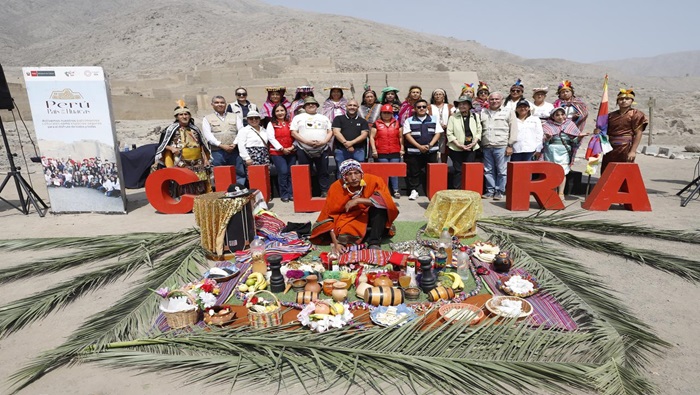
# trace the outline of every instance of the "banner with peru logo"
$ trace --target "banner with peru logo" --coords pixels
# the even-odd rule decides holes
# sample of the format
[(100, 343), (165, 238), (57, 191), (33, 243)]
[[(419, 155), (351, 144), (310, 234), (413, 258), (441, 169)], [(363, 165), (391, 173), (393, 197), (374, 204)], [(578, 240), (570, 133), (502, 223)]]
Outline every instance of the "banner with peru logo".
[(36, 135), (41, 156), (44, 175), (52, 213), (84, 212), (125, 213), (126, 204), (121, 167), (119, 161), (117, 137), (111, 107), (109, 88), (106, 76), (101, 67), (24, 67), (23, 72)]

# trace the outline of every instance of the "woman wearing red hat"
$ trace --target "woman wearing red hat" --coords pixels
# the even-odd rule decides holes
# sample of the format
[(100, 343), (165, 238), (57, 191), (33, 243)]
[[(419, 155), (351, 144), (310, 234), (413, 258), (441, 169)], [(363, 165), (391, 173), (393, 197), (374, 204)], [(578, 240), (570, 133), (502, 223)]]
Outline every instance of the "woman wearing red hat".
[[(379, 162), (400, 162), (404, 153), (404, 149), (401, 126), (393, 115), (393, 106), (390, 104), (383, 104), (380, 110), (380, 118), (376, 121), (371, 129), (370, 136), (370, 142), (372, 157)], [(393, 192), (394, 198), (400, 198), (398, 181), (398, 177), (389, 177), (389, 183)]]

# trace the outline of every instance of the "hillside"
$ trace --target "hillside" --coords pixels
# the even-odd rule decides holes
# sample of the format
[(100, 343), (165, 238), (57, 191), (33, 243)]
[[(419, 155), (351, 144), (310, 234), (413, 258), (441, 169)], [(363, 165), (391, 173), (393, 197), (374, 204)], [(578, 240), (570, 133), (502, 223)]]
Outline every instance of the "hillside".
[[(11, 0), (0, 17), (0, 48), (3, 66), (52, 65), (98, 65), (104, 67), (114, 79), (131, 79), (143, 76), (163, 76), (205, 68), (223, 68), (231, 61), (263, 59), (287, 55), (295, 59), (330, 58), (336, 73), (366, 71), (474, 71), (495, 90), (506, 90), (515, 79), (521, 78), (527, 88), (544, 85), (554, 88), (563, 79), (573, 80), (578, 96), (590, 104), (593, 113), (599, 100), (602, 77), (609, 73), (613, 93), (617, 88), (633, 86), (637, 92), (639, 106), (644, 108), (650, 95), (657, 99), (657, 130), (662, 133), (684, 134), (687, 138), (700, 131), (700, 120), (697, 116), (696, 101), (687, 99), (700, 94), (700, 78), (665, 78), (637, 76), (616, 69), (609, 65), (586, 65), (559, 59), (527, 59), (485, 47), (476, 42), (422, 34), (395, 27), (349, 17), (315, 14), (269, 5), (256, 0), (225, 0), (214, 2), (201, 0), (181, 1), (153, 0), (94, 2), (86, 0), (69, 0), (59, 3), (46, 0)], [(265, 75), (272, 76), (284, 71), (272, 67)], [(682, 122), (672, 122), (681, 117)]]
[(664, 54), (652, 57), (636, 58), (617, 60), (609, 60), (595, 63), (599, 65), (610, 67), (621, 70), (626, 73), (641, 76), (676, 77), (700, 77), (700, 51), (687, 51), (685, 52), (680, 52)]

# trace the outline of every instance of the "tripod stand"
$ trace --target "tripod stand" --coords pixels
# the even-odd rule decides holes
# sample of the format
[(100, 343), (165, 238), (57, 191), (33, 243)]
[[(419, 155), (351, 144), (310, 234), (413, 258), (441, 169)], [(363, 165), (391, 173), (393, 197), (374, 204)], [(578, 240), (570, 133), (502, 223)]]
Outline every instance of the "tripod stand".
[[(700, 176), (699, 176), (693, 180), (675, 195), (680, 196), (684, 192), (689, 189), (694, 187), (690, 195), (685, 198), (681, 201), (681, 207), (685, 207), (688, 203), (696, 194), (700, 194)], [(698, 159), (698, 163), (696, 167), (700, 166), (700, 156)]]
[[(29, 215), (29, 204), (31, 203), (37, 211), (40, 217), (44, 217), (48, 209), (47, 205), (43, 201), (23, 177), (15, 165), (13, 155), (10, 150), (10, 146), (8, 142), (2, 119), (0, 117), (0, 129), (10, 165), (10, 170), (0, 186), (0, 193), (1, 193), (11, 178), (14, 178), (20, 203), (19, 207), (0, 196), (0, 199), (15, 208), (21, 211), (25, 215)], [(25, 200), (24, 192), (27, 195)]]

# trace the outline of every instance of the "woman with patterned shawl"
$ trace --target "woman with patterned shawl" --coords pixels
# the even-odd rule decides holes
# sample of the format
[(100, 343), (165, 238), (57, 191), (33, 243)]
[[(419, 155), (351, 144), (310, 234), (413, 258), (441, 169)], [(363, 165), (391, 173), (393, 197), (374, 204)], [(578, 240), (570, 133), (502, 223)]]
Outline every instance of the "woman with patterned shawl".
[[(576, 152), (580, 144), (581, 139), (587, 135), (587, 134), (580, 131), (573, 121), (567, 119), (565, 108), (554, 108), (549, 119), (542, 126), (544, 134), (544, 144), (542, 152), (545, 160), (561, 165), (564, 170), (565, 174), (569, 173), (574, 163)], [(566, 177), (559, 187), (559, 195), (564, 201), (564, 189), (566, 182)]]
[(209, 169), (211, 153), (207, 144), (203, 138), (201, 131), (197, 128), (192, 120), (190, 111), (181, 99), (174, 111), (176, 121), (166, 128), (161, 142), (156, 152), (155, 161), (159, 168), (178, 167), (190, 169), (197, 175), (200, 181), (180, 186), (177, 191), (172, 190), (174, 197), (180, 196), (184, 194), (201, 194), (211, 192), (210, 175)]
[(274, 118), (274, 114), (272, 113), (272, 109), (277, 103), (282, 103), (291, 115), (291, 104), (285, 96), (286, 91), (286, 87), (282, 86), (271, 86), (265, 88), (267, 92), (267, 99), (261, 109), (260, 113), (262, 120), (262, 126), (266, 127), (269, 122)]
[(335, 117), (339, 115), (344, 115), (346, 112), (347, 99), (344, 97), (343, 90), (348, 90), (348, 88), (343, 87), (335, 85), (329, 88), (325, 88), (324, 90), (329, 90), (329, 96), (324, 102), (321, 111), (321, 113), (327, 117), (332, 123)]
[(381, 177), (363, 173), (360, 163), (353, 159), (347, 159), (340, 164), (339, 171), (341, 178), (335, 181), (329, 189), (325, 204), (312, 228), (310, 239), (312, 243), (319, 245), (331, 245), (332, 252), (339, 254), (346, 252), (346, 246), (366, 242), (371, 249), (381, 249), (380, 244), (381, 240), (384, 235), (394, 236), (393, 222), (398, 217), (398, 210), (392, 198), (389, 189)]
[(422, 98), (422, 89), (418, 86), (414, 85), (409, 88), (409, 92), (401, 106), (398, 119), (400, 124), (403, 125), (405, 121), (413, 115), (415, 103)]
[(295, 97), (291, 104), (291, 108), (289, 115), (289, 120), (295, 116), (297, 112), (303, 109), (304, 102), (305, 98), (310, 96), (314, 97), (314, 91), (313, 93), (314, 87), (312, 86), (300, 86), (296, 88)]
[(479, 80), (479, 84), (476, 92), (476, 96), (472, 102), (473, 106), (472, 111), (476, 113), (481, 113), (482, 109), (489, 109), (488, 97), (490, 93), (490, 90), (488, 86), (485, 82)]
[(571, 82), (565, 79), (559, 86), (557, 90), (557, 93), (559, 97), (552, 105), (556, 108), (563, 108), (568, 119), (572, 120), (580, 131), (584, 130), (586, 121), (588, 116), (588, 110), (586, 104), (580, 99), (575, 96), (574, 88)]

